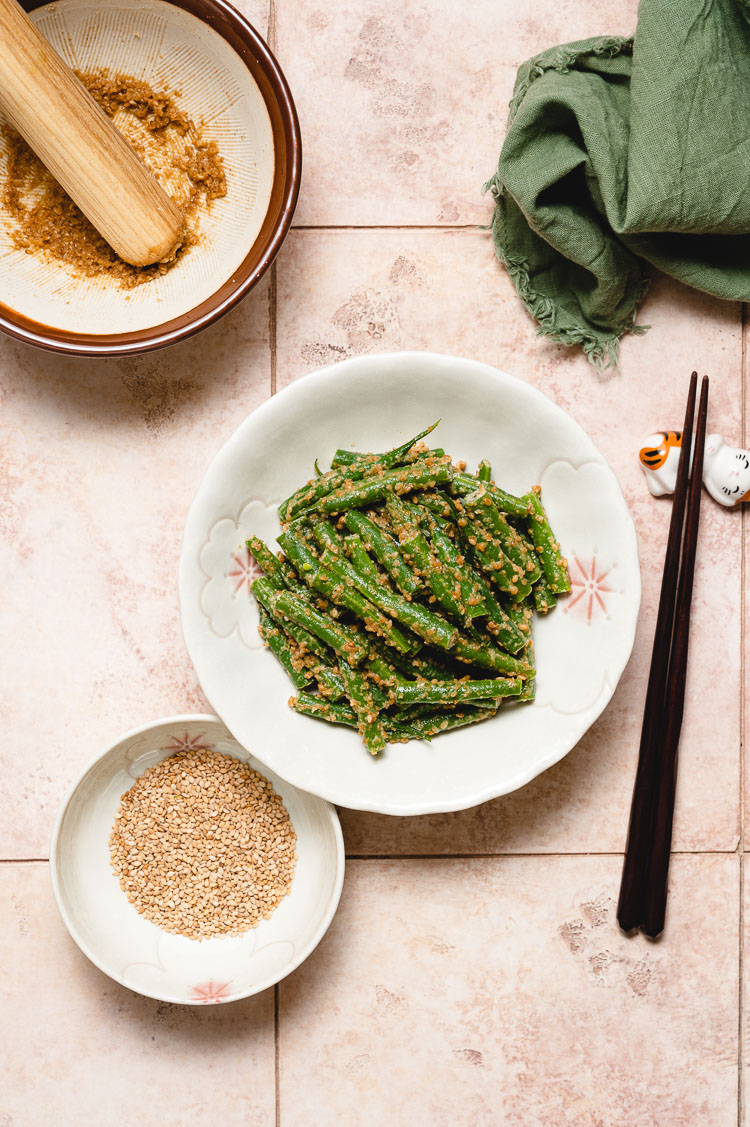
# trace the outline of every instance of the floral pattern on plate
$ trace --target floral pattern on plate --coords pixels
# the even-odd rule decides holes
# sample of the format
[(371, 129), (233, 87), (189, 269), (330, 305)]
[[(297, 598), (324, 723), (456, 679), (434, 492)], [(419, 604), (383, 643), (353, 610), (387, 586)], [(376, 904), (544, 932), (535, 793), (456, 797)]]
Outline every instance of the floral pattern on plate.
[[(617, 555), (610, 546), (614, 539), (611, 528), (612, 515), (609, 497), (603, 483), (610, 470), (600, 462), (588, 461), (578, 465), (562, 460), (550, 464), (541, 475), (542, 493), (545, 504), (555, 512), (554, 528), (568, 561), (571, 580), (571, 593), (560, 598), (555, 609), (547, 616), (537, 618), (535, 637), (537, 669), (537, 707), (549, 706), (562, 715), (572, 716), (591, 708), (603, 693), (611, 690), (618, 678), (612, 662), (619, 659), (618, 641), (632, 615), (629, 600), (625, 598)], [(554, 669), (554, 682), (547, 674)]]
[(588, 623), (594, 621), (602, 615), (607, 616), (609, 597), (613, 592), (613, 588), (606, 583), (612, 571), (612, 567), (603, 567), (595, 554), (584, 563), (576, 555), (568, 560), (571, 579), (571, 593), (563, 608), (563, 612), (583, 615)]
[(251, 500), (244, 504), (236, 520), (229, 516), (222, 517), (213, 524), (200, 551), (199, 562), (205, 581), (201, 594), (201, 608), (209, 622), (212, 632), (220, 638), (227, 638), (236, 632), (243, 644), (250, 649), (260, 649), (263, 645), (258, 633), (258, 616), (257, 605), (250, 589), (251, 584), (262, 572), (245, 545), (246, 538), (252, 533), (260, 535), (264, 540), (274, 542), (278, 529), (276, 506), (269, 507), (259, 500)]

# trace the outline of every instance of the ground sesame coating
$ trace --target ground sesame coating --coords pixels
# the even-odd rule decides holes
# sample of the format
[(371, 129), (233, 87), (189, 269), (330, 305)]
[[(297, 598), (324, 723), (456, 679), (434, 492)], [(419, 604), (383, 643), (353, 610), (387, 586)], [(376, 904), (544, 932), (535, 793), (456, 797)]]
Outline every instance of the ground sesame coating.
[(265, 574), (251, 588), (273, 623), (263, 622), (263, 634), (298, 691), (289, 705), (303, 715), (356, 728), (368, 750), (375, 756), (389, 743), (428, 738), (496, 715), (505, 698), (526, 702), (534, 700), (536, 674), (532, 636), (533, 613), (547, 613), (568, 587), (567, 566), (543, 509), (538, 485), (520, 498), (495, 485), (490, 463), (483, 459), (474, 475), (439, 449), (430, 450), (420, 441), (433, 428), (382, 455), (337, 449), (329, 471), (310, 480), (281, 504), (280, 559), (252, 538), (247, 543)]

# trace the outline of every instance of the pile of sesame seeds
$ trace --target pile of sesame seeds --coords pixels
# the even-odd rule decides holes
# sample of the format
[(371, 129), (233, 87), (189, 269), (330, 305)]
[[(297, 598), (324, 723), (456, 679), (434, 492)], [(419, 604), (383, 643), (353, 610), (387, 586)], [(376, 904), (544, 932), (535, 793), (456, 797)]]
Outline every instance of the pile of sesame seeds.
[(147, 769), (122, 797), (110, 838), (110, 862), (129, 901), (141, 914), (166, 931), (198, 940), (214, 936), (239, 935), (269, 918), (290, 890), (296, 862), (296, 835), (285, 806), (269, 781), (237, 759), (206, 749), (182, 751)]

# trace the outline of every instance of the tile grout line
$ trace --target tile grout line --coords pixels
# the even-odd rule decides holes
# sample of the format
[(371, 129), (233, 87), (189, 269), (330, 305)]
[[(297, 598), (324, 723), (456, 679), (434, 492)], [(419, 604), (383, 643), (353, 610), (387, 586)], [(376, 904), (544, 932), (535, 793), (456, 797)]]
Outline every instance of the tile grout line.
[[(269, 327), (270, 395), (275, 396), (277, 389), (277, 266), (274, 260), (269, 275), (268, 308)], [(280, 998), (279, 983), (274, 984), (274, 1014), (273, 1019), (274, 1041), (274, 1127), (280, 1127), (281, 1119), (280, 1092), (279, 1022), (279, 1006)], [(267, 42), (272, 52), (276, 54), (276, 0), (269, 0)]]
[(269, 0), (268, 17), (268, 22), (267, 43), (272, 52), (276, 53), (277, 47), (277, 23), (276, 0)]
[[(621, 850), (604, 850), (602, 851), (555, 851), (543, 852), (525, 851), (509, 852), (393, 853), (346, 853), (346, 860), (356, 861), (383, 860), (391, 861), (412, 860), (477, 860), (497, 858), (521, 859), (526, 858), (579, 857), (615, 857), (622, 858), (624, 854)], [(671, 850), (673, 856), (735, 856), (738, 852), (737, 848), (731, 849), (710, 848), (699, 850)], [(49, 864), (49, 857), (0, 857), (0, 865), (29, 864)]]
[(49, 864), (49, 858), (47, 857), (42, 858), (33, 857), (31, 858), (0, 858), (0, 864), (19, 864), (38, 863)]
[(479, 223), (292, 223), (291, 231), (487, 231), (486, 227)]
[(274, 984), (274, 1066), (275, 1088), (275, 1127), (280, 1127), (281, 1119), (280, 1096), (280, 1073), (279, 1010), (280, 992), (279, 983)]
[[(361, 861), (460, 860), (479, 860), (508, 858), (509, 859), (569, 857), (584, 858), (612, 857), (623, 858), (624, 854), (620, 851), (511, 852), (422, 853), (346, 853), (346, 861)], [(671, 850), (671, 856), (737, 856), (737, 848), (730, 849), (679, 850)]]
[[(745, 546), (746, 516), (744, 505), (741, 512), (741, 556), (740, 560), (741, 596), (740, 708), (739, 826), (739, 859), (738, 890), (739, 900), (738, 909), (739, 925), (738, 948), (738, 1067), (737, 1093), (738, 1097), (737, 1114), (738, 1127), (742, 1124), (744, 1108), (743, 1048), (745, 1019), (743, 1001), (744, 957), (744, 857), (745, 839), (744, 830), (745, 808), (744, 796), (745, 754), (745, 676), (746, 672), (745, 653), (745, 612), (746, 608), (745, 579), (746, 555)], [(742, 442), (745, 447), (747, 438), (746, 374), (747, 366), (746, 332), (747, 326), (747, 306), (744, 302), (741, 306), (741, 396)]]
[(270, 397), (275, 396), (277, 389), (277, 292), (276, 262), (271, 265), (268, 295), (269, 350), (270, 356)]
[[(275, 396), (277, 389), (277, 271), (276, 263), (274, 260), (269, 273), (268, 309), (269, 325), (270, 376), (270, 397)], [(275, 55), (277, 48), (277, 23), (276, 0), (269, 0), (268, 9), (268, 19), (267, 42), (270, 49)]]
[(437, 224), (297, 224), (293, 223), (290, 229), (296, 231), (410, 231), (459, 231), (486, 232), (487, 228), (478, 223), (472, 224), (443, 225)]
[(738, 950), (738, 1060), (737, 1065), (738, 1069), (737, 1092), (738, 1099), (737, 1116), (738, 1127), (742, 1126), (743, 1119), (744, 1088), (743, 1081), (743, 1047), (744, 1025), (743, 998), (743, 951), (744, 929), (744, 898), (743, 894), (744, 876), (744, 854), (740, 851), (739, 860), (739, 927)]

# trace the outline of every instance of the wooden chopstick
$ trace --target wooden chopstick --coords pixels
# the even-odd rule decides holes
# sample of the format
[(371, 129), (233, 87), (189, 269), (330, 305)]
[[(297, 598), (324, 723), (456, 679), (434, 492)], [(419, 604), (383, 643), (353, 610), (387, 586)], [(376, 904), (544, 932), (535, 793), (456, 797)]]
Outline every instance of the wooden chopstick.
[[(651, 893), (652, 859), (656, 864), (658, 873), (664, 876), (664, 902), (671, 835), (671, 815), (674, 799), (674, 776), (683, 702), (689, 623), (689, 610), (698, 526), (701, 480), (700, 472), (690, 477), (693, 423), (698, 375), (694, 372), (691, 377), (682, 436), (682, 444), (668, 538), (641, 737), (639, 756), (617, 914), (621, 929), (630, 931), (645, 924), (647, 900), (651, 907), (651, 930), (658, 921), (658, 897)], [(686, 505), (690, 480), (692, 505), (691, 541), (685, 536), (685, 559), (681, 562)], [(701, 395), (702, 433), (705, 438), (705, 417), (707, 409), (708, 382), (705, 377)], [(672, 660), (676, 612), (679, 620), (680, 642), (676, 651), (677, 662)], [(693, 468), (702, 470), (703, 439), (700, 448), (700, 467), (693, 458)], [(654, 835), (657, 825), (657, 807), (660, 812), (658, 823), (660, 836), (658, 846)], [(671, 753), (664, 755), (668, 727)], [(679, 706), (675, 712), (671, 706), (672, 694)]]
[(708, 377), (703, 377), (698, 413), (680, 572), (676, 603), (676, 621), (674, 629), (667, 687), (664, 741), (657, 790), (648, 883), (642, 930), (654, 939), (664, 929), (677, 771), (678, 747), (683, 716), (690, 626), (690, 614), (699, 524), (709, 385)]

